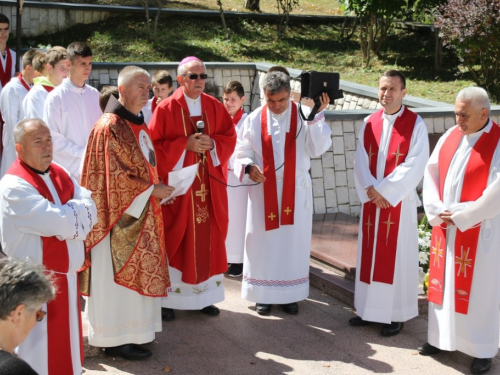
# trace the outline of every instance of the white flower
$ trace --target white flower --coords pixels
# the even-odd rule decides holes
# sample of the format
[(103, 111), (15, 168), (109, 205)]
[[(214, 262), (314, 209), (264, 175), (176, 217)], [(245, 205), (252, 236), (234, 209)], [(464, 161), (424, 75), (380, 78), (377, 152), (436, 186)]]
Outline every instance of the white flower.
[(426, 265), (428, 262), (429, 257), (428, 253), (422, 251), (420, 252), (419, 253), (419, 263), (422, 265)]

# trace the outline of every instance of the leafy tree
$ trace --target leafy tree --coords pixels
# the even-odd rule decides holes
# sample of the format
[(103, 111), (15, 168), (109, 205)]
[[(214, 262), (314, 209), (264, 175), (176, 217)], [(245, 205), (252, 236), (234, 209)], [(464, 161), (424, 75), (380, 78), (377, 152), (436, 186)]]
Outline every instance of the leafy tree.
[(448, 2), (441, 5), (433, 12), (435, 19), (435, 26), (439, 31), (439, 35), (442, 39), (444, 46), (454, 51), (477, 85), (484, 87), (496, 100), (500, 100), (500, 79), (499, 74), (500, 52), (500, 0), (448, 0)]
[(278, 28), (278, 37), (280, 38), (284, 36), (289, 22), (289, 15), (293, 8), (299, 5), (299, 0), (277, 0), (277, 5), (279, 17)]
[(401, 15), (407, 6), (406, 0), (339, 0), (344, 4), (344, 8), (346, 12), (354, 13), (359, 18), (358, 27), (358, 34), (363, 56), (363, 64), (365, 67), (369, 65), (371, 59), (372, 53), (380, 57), (380, 51), (383, 43), (386, 38), (391, 27), (391, 20)]

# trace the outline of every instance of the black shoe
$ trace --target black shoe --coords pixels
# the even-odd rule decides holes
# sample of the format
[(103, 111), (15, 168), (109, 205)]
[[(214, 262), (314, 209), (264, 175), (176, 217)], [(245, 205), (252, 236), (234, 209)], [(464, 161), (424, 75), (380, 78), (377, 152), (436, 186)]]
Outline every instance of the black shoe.
[(243, 264), (241, 263), (235, 264), (237, 263), (234, 263), (229, 266), (229, 268), (227, 274), (228, 277), (238, 277), (242, 275), (243, 271)]
[(490, 358), (474, 358), (474, 359), (471, 365), (471, 372), (474, 374), (483, 374), (489, 371), (492, 363), (492, 359)]
[(434, 346), (433, 346), (427, 342), (421, 346), (416, 349), (418, 350), (420, 355), (429, 356), (431, 356), (440, 353), (441, 351), (440, 349)]
[(365, 326), (371, 324), (371, 322), (363, 320), (361, 317), (357, 316), (350, 319), (349, 320), (349, 324), (353, 326)]
[(270, 314), (271, 310), (271, 305), (269, 304), (264, 304), (256, 303), (256, 312), (260, 315), (266, 315)]
[(283, 309), (284, 312), (288, 314), (294, 315), (298, 314), (298, 305), (295, 301), (294, 303), (291, 303), (282, 305)]
[(220, 314), (220, 310), (215, 306), (214, 305), (210, 305), (210, 306), (205, 307), (199, 311), (207, 315), (213, 316), (216, 316)]
[(396, 335), (400, 333), (404, 326), (404, 322), (391, 322), (391, 324), (387, 324), (383, 325), (381, 332), (381, 335), (387, 337)]
[(109, 347), (105, 348), (105, 355), (113, 357), (121, 357), (127, 360), (140, 360), (148, 358), (152, 355), (151, 351), (140, 346), (136, 344), (127, 344), (119, 346), (113, 347)]
[(162, 308), (161, 315), (162, 313), (162, 320), (167, 321), (171, 321), (175, 319), (175, 315), (173, 309), (169, 308)]

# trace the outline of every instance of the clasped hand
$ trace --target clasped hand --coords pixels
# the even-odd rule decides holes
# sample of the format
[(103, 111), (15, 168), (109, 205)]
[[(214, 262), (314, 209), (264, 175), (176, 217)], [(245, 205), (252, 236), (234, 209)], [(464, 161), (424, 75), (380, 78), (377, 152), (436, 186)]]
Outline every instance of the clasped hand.
[(451, 226), (455, 225), (451, 217), (454, 214), (447, 210), (443, 210), (438, 216), (448, 225), (446, 226)]
[(204, 153), (205, 151), (210, 150), (214, 148), (214, 141), (206, 134), (198, 133), (194, 133), (188, 137), (188, 141), (186, 146), (186, 150), (199, 153)]
[(389, 208), (390, 204), (378, 191), (377, 192), (373, 186), (369, 186), (366, 190), (367, 195), (371, 202), (375, 204), (377, 208), (384, 209)]

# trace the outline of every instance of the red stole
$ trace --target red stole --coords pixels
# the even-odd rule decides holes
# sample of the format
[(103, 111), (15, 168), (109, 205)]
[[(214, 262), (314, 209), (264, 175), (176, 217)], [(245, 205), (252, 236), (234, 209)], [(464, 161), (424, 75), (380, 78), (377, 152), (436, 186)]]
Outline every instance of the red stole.
[(50, 93), (54, 88), (54, 86), (52, 86), (42, 85), (47, 92)]
[[(363, 204), (362, 245), (360, 271), (360, 281), (369, 284), (373, 281), (392, 285), (394, 277), (396, 255), (399, 230), (401, 207), (401, 202), (395, 207), (380, 210), (376, 244), (374, 243), (375, 233), (375, 222), (377, 210), (377, 206), (369, 201)], [(397, 166), (404, 162), (408, 153), (417, 115), (405, 107), (404, 111), (396, 120), (393, 126), (384, 172), (384, 178), (394, 171)], [(364, 134), (364, 146), (369, 158), (369, 165), (372, 175), (377, 179), (377, 165), (380, 143), (383, 127), (383, 108), (370, 116), (367, 122)], [(376, 252), (372, 280), (371, 277), (373, 254), (376, 248)]]
[(155, 113), (154, 112), (157, 106), (158, 102), (158, 98), (155, 97), (157, 96), (154, 96), (151, 103), (151, 113)]
[(12, 77), (12, 58), (10, 50), (7, 45), (6, 50), (6, 55), (7, 53), (6, 60), (6, 66), (4, 71), (3, 64), (0, 63), (0, 80), (2, 87), (2, 88), (6, 86), (9, 81)]
[[(58, 289), (55, 299), (47, 304), (47, 324), (48, 366), (49, 374), (69, 374), (73, 373), (70, 338), (69, 304), (78, 301), (69, 301), (69, 288), (66, 275), (69, 265), (68, 247), (65, 240), (61, 241), (54, 237), (41, 237), (43, 249), (43, 265), (50, 271), (54, 271), (53, 277)], [(43, 197), (54, 204), (54, 200), (49, 189), (42, 178), (28, 167), (24, 162), (17, 158), (6, 173), (17, 176), (23, 179), (33, 186)], [(49, 170), (51, 180), (63, 205), (73, 198), (74, 192), (74, 185), (67, 173), (59, 166), (51, 163)], [(80, 338), (81, 359), (83, 364), (83, 342)], [(81, 314), (77, 313), (80, 325), (80, 336), (81, 338)], [(56, 352), (58, 355), (49, 355)]]
[(22, 76), (22, 73), (19, 73), (18, 75), (18, 79), (23, 86), (28, 92), (30, 91), (30, 87), (25, 81)]
[[(261, 111), (261, 135), (264, 175), (266, 179), (264, 183), (264, 195), (265, 229), (267, 231), (277, 229), (280, 225), (278, 214), (279, 211), (276, 174), (272, 141), (272, 135), (268, 135), (267, 106), (266, 104)], [(294, 225), (295, 187), (296, 159), (297, 111), (297, 107), (295, 103), (291, 101), (291, 113), (290, 128), (286, 135), (284, 151), (285, 150), (284, 174), (281, 213), (281, 225)]]
[(238, 126), (237, 125), (241, 119), (244, 113), (243, 109), (241, 107), (234, 116), (233, 118), (232, 116), (233, 125), (236, 126)]
[[(494, 121), (490, 133), (484, 132), (473, 147), (464, 173), (460, 202), (478, 200), (487, 186), (491, 162), (500, 137), (500, 128)], [(454, 251), (455, 265), (455, 312), (467, 315), (478, 241), (481, 227), (481, 222), (478, 225), (463, 232), (457, 228)], [(432, 228), (431, 251), (429, 263), (429, 282), (428, 301), (441, 305), (443, 300), (446, 251), (446, 241), (447, 227), (445, 223)], [(463, 135), (457, 126), (450, 134), (444, 142), (439, 154), (440, 197), (442, 201), (445, 182), (449, 167)]]

